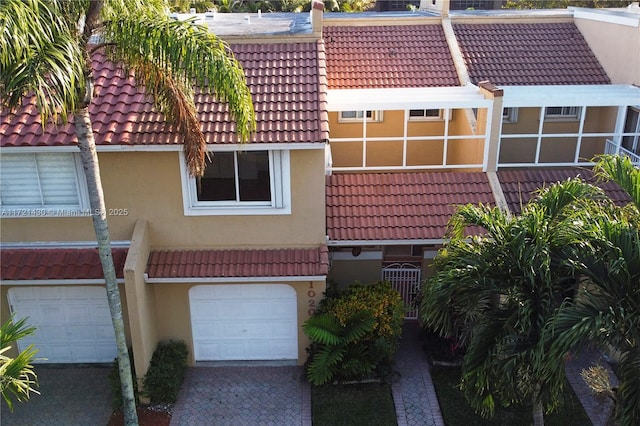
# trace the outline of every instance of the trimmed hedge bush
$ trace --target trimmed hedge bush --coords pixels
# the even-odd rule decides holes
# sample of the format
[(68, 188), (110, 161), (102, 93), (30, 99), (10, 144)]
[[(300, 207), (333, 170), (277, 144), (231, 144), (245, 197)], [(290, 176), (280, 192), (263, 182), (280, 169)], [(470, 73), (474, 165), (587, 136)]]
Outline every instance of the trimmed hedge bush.
[(151, 404), (170, 403), (174, 403), (176, 399), (184, 378), (184, 374), (187, 366), (187, 362), (188, 350), (186, 344), (182, 341), (171, 341), (167, 343), (160, 343), (154, 353), (151, 360), (150, 366), (144, 378), (144, 395), (150, 399)]

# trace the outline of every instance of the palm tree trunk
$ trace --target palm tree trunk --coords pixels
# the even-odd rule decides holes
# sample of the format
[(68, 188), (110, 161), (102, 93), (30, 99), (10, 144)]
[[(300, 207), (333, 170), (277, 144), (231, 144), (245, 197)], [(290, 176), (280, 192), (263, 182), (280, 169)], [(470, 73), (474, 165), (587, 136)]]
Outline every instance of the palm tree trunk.
[(540, 385), (536, 385), (536, 388), (534, 393), (532, 403), (533, 401), (532, 408), (533, 422), (533, 426), (544, 426), (544, 413), (542, 401), (540, 399)]
[(104, 274), (109, 306), (115, 333), (118, 352), (118, 361), (124, 407), (125, 425), (138, 425), (133, 383), (130, 362), (126, 340), (120, 294), (112, 256), (105, 204), (94, 137), (88, 107), (84, 107), (76, 111), (74, 115), (76, 132), (87, 183), (92, 218), (97, 241), (99, 254)]

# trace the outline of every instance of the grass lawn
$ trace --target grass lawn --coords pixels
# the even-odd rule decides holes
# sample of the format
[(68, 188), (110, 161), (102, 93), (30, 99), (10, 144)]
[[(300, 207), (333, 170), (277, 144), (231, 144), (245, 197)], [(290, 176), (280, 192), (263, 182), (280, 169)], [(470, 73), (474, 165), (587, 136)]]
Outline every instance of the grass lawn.
[[(457, 388), (461, 373), (461, 368), (443, 367), (431, 367), (432, 377), (445, 423), (449, 426), (473, 425), (478, 426), (502, 425), (517, 426), (527, 426), (532, 424), (531, 407), (515, 407), (505, 408), (497, 407), (493, 419), (485, 419), (474, 413), (473, 409), (469, 407), (461, 391)], [(563, 411), (545, 415), (545, 426), (579, 426), (592, 425), (570, 386), (566, 382), (565, 393), (565, 399)]]
[(327, 385), (312, 388), (312, 417), (314, 426), (393, 426), (397, 425), (395, 409), (390, 384), (370, 383), (366, 384), (336, 385)]

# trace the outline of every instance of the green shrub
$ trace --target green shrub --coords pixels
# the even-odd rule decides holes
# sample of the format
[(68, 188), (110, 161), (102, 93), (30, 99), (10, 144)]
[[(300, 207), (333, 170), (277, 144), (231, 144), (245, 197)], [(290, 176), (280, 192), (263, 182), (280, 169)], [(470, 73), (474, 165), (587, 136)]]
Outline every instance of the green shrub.
[(184, 378), (184, 374), (187, 366), (187, 360), (188, 350), (186, 344), (181, 341), (171, 341), (167, 343), (160, 343), (152, 356), (151, 362), (143, 381), (144, 385), (144, 395), (150, 399), (151, 404), (168, 403), (172, 403), (176, 401), (178, 393)]
[[(110, 371), (109, 378), (110, 386), (111, 390), (112, 408), (114, 411), (122, 408), (123, 406), (121, 383), (119, 372), (119, 363), (117, 358), (115, 358)], [(132, 373), (134, 392), (134, 396), (137, 406), (138, 402), (138, 389), (132, 352), (129, 347), (129, 356)]]
[(392, 289), (389, 283), (379, 282), (374, 284), (365, 286), (357, 283), (342, 291), (328, 291), (316, 314), (304, 324), (303, 329), (313, 343), (308, 349), (309, 357), (306, 365), (307, 377), (312, 384), (319, 385), (334, 380), (357, 380), (372, 376), (388, 379), (392, 371), (393, 360), (401, 333), (404, 313), (403, 302), (398, 292)]

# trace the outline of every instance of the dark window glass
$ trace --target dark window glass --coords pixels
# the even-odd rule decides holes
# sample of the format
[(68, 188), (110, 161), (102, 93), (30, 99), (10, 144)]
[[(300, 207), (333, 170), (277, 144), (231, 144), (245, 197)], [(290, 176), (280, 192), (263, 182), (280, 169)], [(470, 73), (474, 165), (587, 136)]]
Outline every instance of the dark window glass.
[(198, 201), (271, 201), (269, 165), (269, 156), (267, 151), (237, 153), (229, 152), (215, 153), (208, 159), (204, 175), (198, 182)]

